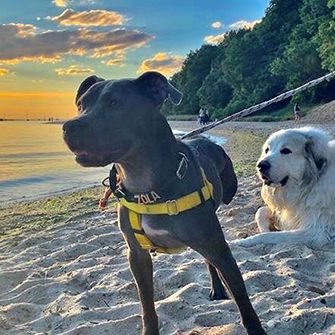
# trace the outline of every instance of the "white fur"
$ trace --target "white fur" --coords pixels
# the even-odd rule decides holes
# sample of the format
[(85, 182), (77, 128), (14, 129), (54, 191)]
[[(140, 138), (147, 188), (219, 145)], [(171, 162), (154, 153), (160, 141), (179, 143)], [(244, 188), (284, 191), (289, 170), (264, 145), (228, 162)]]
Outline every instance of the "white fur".
[[(330, 141), (330, 136), (321, 130), (312, 128), (299, 128), (279, 131), (271, 135), (265, 143), (259, 162), (265, 160), (271, 164), (267, 177), (271, 184), (267, 185), (263, 184), (261, 194), (266, 206), (258, 209), (255, 218), (261, 233), (243, 240), (232, 241), (236, 244), (246, 246), (251, 246), (261, 243), (269, 244), (286, 243), (302, 243), (314, 247), (320, 247), (335, 239), (335, 141)], [(293, 153), (285, 154), (281, 153), (283, 148), (289, 149)], [(288, 177), (286, 185), (282, 186), (281, 181)], [(279, 232), (273, 231), (273, 224)]]

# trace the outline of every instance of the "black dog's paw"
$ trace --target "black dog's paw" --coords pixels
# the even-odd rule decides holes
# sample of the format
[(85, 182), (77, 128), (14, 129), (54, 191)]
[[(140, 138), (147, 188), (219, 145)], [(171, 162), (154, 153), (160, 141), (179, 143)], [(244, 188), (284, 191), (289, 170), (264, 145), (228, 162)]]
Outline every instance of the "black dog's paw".
[(230, 298), (227, 293), (223, 286), (219, 289), (211, 289), (210, 292), (209, 297), (211, 301), (220, 300), (226, 300), (230, 299)]
[(247, 331), (248, 335), (267, 335), (267, 334), (263, 328), (261, 328), (257, 330), (254, 329), (250, 330)]

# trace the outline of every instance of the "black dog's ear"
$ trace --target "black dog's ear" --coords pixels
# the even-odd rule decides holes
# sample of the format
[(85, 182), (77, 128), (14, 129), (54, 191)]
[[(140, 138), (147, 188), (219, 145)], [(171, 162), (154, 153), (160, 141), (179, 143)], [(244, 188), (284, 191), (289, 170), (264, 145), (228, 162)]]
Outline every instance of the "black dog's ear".
[(143, 88), (145, 93), (154, 101), (155, 105), (161, 104), (168, 98), (173, 104), (177, 105), (181, 102), (183, 95), (180, 91), (175, 88), (172, 84), (170, 84), (166, 77), (159, 73), (154, 71), (150, 71), (143, 74), (138, 78), (137, 77), (136, 82), (140, 83), (142, 88)]
[(80, 97), (92, 86), (96, 83), (102, 81), (104, 81), (105, 80), (94, 75), (92, 75), (84, 80), (80, 85), (77, 92), (75, 100), (75, 104), (77, 105), (77, 103)]

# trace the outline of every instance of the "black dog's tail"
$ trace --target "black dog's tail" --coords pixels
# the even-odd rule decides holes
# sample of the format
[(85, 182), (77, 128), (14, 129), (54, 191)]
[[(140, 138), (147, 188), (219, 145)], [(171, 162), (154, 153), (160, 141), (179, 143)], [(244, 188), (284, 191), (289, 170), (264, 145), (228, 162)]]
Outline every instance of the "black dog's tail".
[(224, 163), (222, 169), (220, 169), (220, 176), (222, 184), (223, 193), (222, 198), (223, 203), (228, 204), (232, 201), (233, 198), (236, 193), (238, 185), (236, 174), (235, 174), (232, 161), (222, 148), (221, 147), (222, 153), (224, 156)]

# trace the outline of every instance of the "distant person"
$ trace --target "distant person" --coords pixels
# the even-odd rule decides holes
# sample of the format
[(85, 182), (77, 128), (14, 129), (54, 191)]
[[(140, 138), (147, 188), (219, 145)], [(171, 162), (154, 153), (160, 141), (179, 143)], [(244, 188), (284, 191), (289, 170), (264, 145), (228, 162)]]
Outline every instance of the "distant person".
[(199, 125), (204, 125), (205, 117), (205, 110), (201, 107), (199, 111), (198, 118), (198, 122), (201, 124)]
[(205, 110), (204, 119), (204, 123), (205, 125), (209, 123), (210, 120), (209, 113), (208, 109)]
[(296, 123), (298, 120), (299, 122), (301, 118), (300, 107), (298, 103), (297, 102), (294, 106), (294, 116)]

